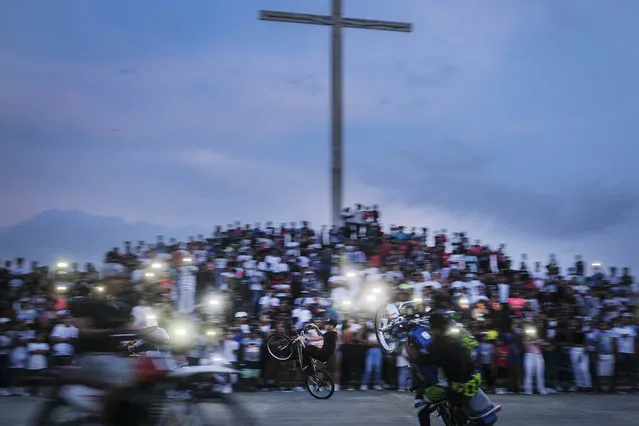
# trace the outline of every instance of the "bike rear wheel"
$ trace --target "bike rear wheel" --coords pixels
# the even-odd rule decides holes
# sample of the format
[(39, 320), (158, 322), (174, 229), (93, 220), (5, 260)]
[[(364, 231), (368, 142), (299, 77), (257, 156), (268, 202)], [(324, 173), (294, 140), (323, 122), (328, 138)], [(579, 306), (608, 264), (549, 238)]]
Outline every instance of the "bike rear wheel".
[(290, 359), (293, 355), (293, 344), (292, 340), (285, 335), (280, 333), (275, 333), (267, 338), (266, 342), (266, 346), (269, 353), (273, 358), (279, 361), (286, 361)]
[(330, 374), (323, 370), (317, 370), (314, 374), (306, 377), (305, 382), (306, 388), (308, 391), (314, 398), (326, 400), (332, 396), (335, 390), (335, 384)]

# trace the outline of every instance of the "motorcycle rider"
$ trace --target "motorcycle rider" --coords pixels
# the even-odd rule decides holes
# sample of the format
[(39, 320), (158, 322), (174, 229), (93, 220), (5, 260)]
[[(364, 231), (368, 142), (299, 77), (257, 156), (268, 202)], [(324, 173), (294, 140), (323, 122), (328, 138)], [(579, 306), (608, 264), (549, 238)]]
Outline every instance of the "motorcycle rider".
[(481, 375), (476, 371), (468, 341), (451, 332), (451, 321), (447, 316), (439, 313), (435, 313), (430, 316), (430, 333), (422, 333), (422, 337), (426, 339), (426, 349), (419, 350), (410, 337), (404, 344), (409, 360), (419, 368), (424, 380), (416, 388), (415, 408), (420, 426), (430, 426), (430, 414), (438, 403), (448, 399), (454, 402), (459, 402), (471, 421), (479, 425), (492, 425), (496, 420), (494, 413), (500, 410), (500, 406), (493, 404), (480, 388), (481, 380)]
[(164, 328), (159, 327), (157, 320), (153, 316), (145, 319), (145, 326), (140, 333), (145, 334), (146, 338), (137, 340), (128, 346), (130, 351), (137, 353), (150, 352), (163, 352), (167, 354), (171, 351), (168, 348), (170, 338), (167, 332)]
[[(69, 309), (75, 320), (79, 333), (76, 348), (76, 364), (79, 368), (76, 379), (87, 385), (107, 392), (103, 400), (103, 422), (114, 425), (139, 424), (147, 415), (124, 401), (126, 392), (137, 384), (135, 361), (121, 354), (121, 342), (112, 336), (119, 333), (127, 335), (131, 325), (131, 306), (113, 297), (108, 299), (77, 299), (70, 303)], [(119, 294), (123, 283), (117, 280), (112, 283), (111, 290), (113, 295)], [(143, 335), (146, 340), (151, 337)]]

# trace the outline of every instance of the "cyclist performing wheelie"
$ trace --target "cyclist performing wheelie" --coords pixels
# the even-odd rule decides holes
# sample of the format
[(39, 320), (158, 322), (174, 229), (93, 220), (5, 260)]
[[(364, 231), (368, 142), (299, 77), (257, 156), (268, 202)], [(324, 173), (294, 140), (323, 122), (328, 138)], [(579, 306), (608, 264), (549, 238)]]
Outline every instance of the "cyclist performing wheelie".
[[(326, 370), (317, 368), (318, 362), (324, 364), (331, 358), (335, 351), (337, 343), (337, 335), (335, 328), (338, 323), (334, 320), (327, 320), (326, 325), (326, 330), (323, 334), (318, 326), (312, 323), (306, 324), (295, 339), (290, 339), (285, 334), (276, 333), (268, 337), (266, 344), (269, 354), (278, 361), (286, 361), (294, 358), (300, 370), (305, 376), (305, 382), (308, 392), (317, 399), (329, 399), (334, 392), (335, 386), (332, 378)], [(304, 341), (324, 341), (321, 348), (306, 345)], [(319, 336), (306, 336), (306, 330), (315, 329)], [(319, 392), (328, 392), (325, 396)]]
[(484, 426), (493, 425), (497, 420), (497, 413), (501, 408), (497, 405), (493, 404), (480, 388), (481, 376), (475, 369), (471, 349), (471, 338), (445, 314), (435, 313), (426, 318), (414, 314), (411, 305), (399, 303), (380, 308), (376, 316), (377, 337), (383, 349), (389, 353), (405, 348), (418, 384), (412, 388), (416, 391), (415, 408), (420, 426), (430, 426), (430, 413), (437, 412), (447, 426), (460, 426), (471, 425)]

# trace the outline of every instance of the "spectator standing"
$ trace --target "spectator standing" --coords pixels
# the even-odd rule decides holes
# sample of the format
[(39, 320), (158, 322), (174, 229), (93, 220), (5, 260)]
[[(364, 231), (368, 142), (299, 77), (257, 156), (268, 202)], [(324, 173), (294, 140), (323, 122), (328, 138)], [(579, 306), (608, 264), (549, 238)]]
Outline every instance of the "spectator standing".
[(478, 347), (478, 360), (481, 367), (481, 372), (484, 380), (488, 386), (487, 390), (491, 390), (493, 388), (495, 380), (495, 374), (493, 366), (494, 364), (494, 358), (495, 346), (488, 338), (487, 334), (483, 334), (481, 337), (481, 342)]
[(9, 282), (10, 292), (10, 299), (16, 299), (20, 298), (23, 288), (25, 280), (28, 274), (27, 270), (24, 265), (24, 258), (17, 258), (16, 262), (14, 267), (10, 269), (10, 276), (11, 278)]
[(30, 330), (26, 330), (23, 324), (17, 323), (12, 334), (13, 348), (11, 352), (10, 369), (10, 375), (11, 391), (12, 395), (21, 396), (28, 396), (28, 394), (24, 388), (25, 382), (25, 371), (28, 358), (26, 347), (29, 341), (32, 338)]
[(252, 329), (248, 336), (242, 339), (240, 343), (240, 350), (242, 369), (242, 376), (249, 386), (249, 389), (256, 390), (260, 376), (260, 368), (262, 339), (257, 335), (256, 331)]
[[(28, 343), (26, 349), (28, 356), (28, 360), (26, 365), (29, 381), (36, 381), (48, 367), (48, 357), (50, 353), (50, 347), (46, 342), (44, 333), (37, 334), (37, 336), (35, 341)], [(34, 386), (32, 390), (32, 394), (37, 395), (37, 391)]]
[(4, 318), (0, 318), (0, 396), (9, 396), (9, 379), (10, 355), (12, 343), (12, 339), (7, 330), (8, 319)]
[(531, 328), (530, 331), (525, 333), (524, 354), (524, 393), (527, 395), (532, 395), (533, 389), (533, 378), (535, 379), (538, 393), (542, 395), (548, 394), (545, 388), (545, 370), (544, 359), (541, 351), (543, 340), (538, 338), (536, 329)]
[(182, 264), (178, 268), (179, 273), (178, 286), (179, 290), (178, 307), (178, 311), (182, 314), (190, 314), (193, 312), (195, 305), (195, 296), (196, 286), (195, 273), (197, 272), (197, 268), (191, 264), (192, 260), (189, 254), (182, 256)]
[(580, 391), (584, 391), (591, 388), (592, 386), (591, 378), (589, 368), (589, 358), (586, 349), (586, 337), (583, 331), (580, 323), (575, 323), (572, 330), (572, 345), (570, 351), (571, 364), (575, 380), (575, 384)]
[(365, 331), (366, 336), (364, 340), (368, 346), (366, 354), (365, 371), (362, 380), (360, 390), (367, 391), (372, 375), (374, 375), (374, 390), (382, 390), (382, 352), (373, 329), (367, 327)]
[(72, 320), (66, 313), (62, 313), (60, 321), (53, 329), (50, 336), (50, 341), (52, 345), (53, 361), (56, 366), (68, 366), (72, 364), (74, 352), (74, 345), (78, 337), (78, 329), (72, 324)]
[(510, 384), (510, 391), (516, 394), (519, 393), (521, 381), (523, 350), (523, 337), (518, 329), (515, 333), (509, 333), (507, 339), (509, 348), (508, 361)]
[[(494, 354), (495, 358), (495, 363), (497, 370), (497, 375), (498, 385), (501, 386), (504, 382), (508, 380), (509, 372), (508, 358), (509, 350), (508, 345), (503, 338), (499, 338), (496, 345)], [(506, 393), (505, 389), (501, 388), (496, 389), (496, 394), (502, 394)]]
[(402, 352), (397, 356), (396, 362), (398, 381), (398, 390), (401, 392), (405, 392), (409, 390), (412, 385), (411, 380), (412, 378), (410, 373), (409, 368), (408, 356), (405, 348), (402, 348)]
[(629, 386), (636, 386), (636, 374), (634, 374), (635, 364), (637, 359), (636, 348), (636, 343), (637, 333), (631, 325), (629, 316), (624, 316), (616, 320), (616, 326), (612, 329), (616, 345), (615, 370), (615, 375), (617, 384), (622, 378), (627, 380)]

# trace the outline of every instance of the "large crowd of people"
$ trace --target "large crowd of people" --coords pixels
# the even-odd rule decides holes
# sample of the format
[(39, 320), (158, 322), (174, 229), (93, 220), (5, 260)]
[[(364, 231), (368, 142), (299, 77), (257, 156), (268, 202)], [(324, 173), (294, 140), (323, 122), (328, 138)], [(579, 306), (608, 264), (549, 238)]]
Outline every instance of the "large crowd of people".
[(235, 225), (217, 228), (208, 239), (201, 235), (182, 241), (157, 237), (157, 242), (125, 242), (124, 247), (108, 251), (102, 271), (88, 263), (82, 271), (77, 264), (62, 262), (47, 268), (20, 258), (5, 262), (0, 271), (0, 396), (23, 395), (37, 391), (37, 379), (48, 367), (72, 364), (78, 331), (66, 307), (74, 297), (120, 298), (133, 306), (136, 323), (156, 324), (169, 332), (173, 354), (191, 364), (206, 364), (216, 357), (227, 360), (242, 372), (234, 386), (245, 389), (292, 390), (302, 383), (292, 364), (270, 359), (263, 344), (270, 333), (281, 332), (295, 336), (302, 325), (311, 321), (321, 326), (328, 318), (339, 321), (340, 341), (338, 350), (327, 366), (342, 390), (395, 389), (403, 392), (411, 387), (406, 354), (387, 355), (379, 348), (373, 324), (376, 309), (387, 302), (412, 301), (423, 310), (450, 309), (479, 342), (476, 359), (486, 388), (497, 393), (545, 394), (564, 391), (625, 392), (638, 390), (639, 353), (638, 288), (628, 269), (588, 264), (577, 255), (574, 264), (562, 269), (552, 254), (548, 262), (529, 264), (525, 254), (518, 263), (507, 256), (504, 245), (492, 247), (477, 240), (472, 242), (465, 232), (430, 231), (426, 228), (382, 227), (377, 207), (355, 206), (343, 212), (344, 226), (313, 229), (309, 223)]

